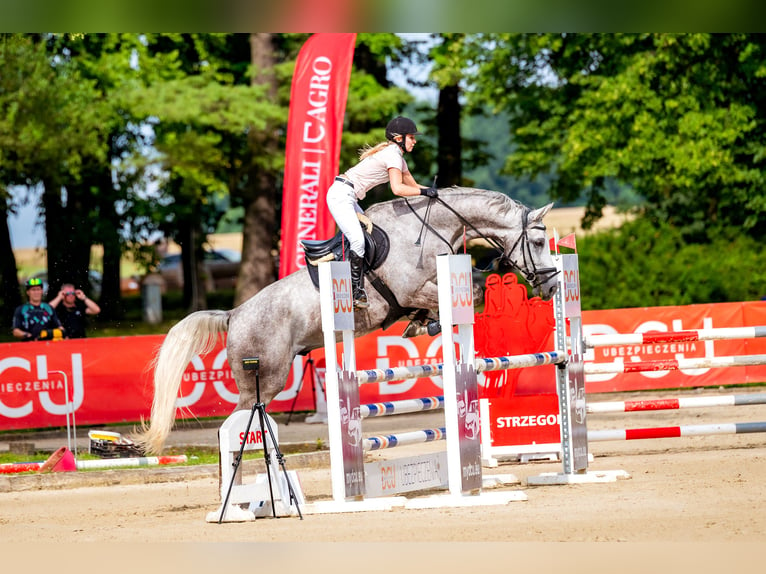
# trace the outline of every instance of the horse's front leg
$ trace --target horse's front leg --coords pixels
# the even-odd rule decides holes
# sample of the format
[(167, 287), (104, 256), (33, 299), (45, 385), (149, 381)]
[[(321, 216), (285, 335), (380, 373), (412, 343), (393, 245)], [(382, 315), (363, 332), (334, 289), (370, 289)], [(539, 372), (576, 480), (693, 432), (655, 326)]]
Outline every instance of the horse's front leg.
[(441, 332), (441, 326), (438, 320), (438, 312), (432, 309), (438, 309), (438, 287), (435, 283), (429, 282), (419, 290), (417, 299), (420, 309), (410, 316), (410, 322), (405, 329), (402, 335), (403, 338), (413, 337), (423, 335), (435, 336)]

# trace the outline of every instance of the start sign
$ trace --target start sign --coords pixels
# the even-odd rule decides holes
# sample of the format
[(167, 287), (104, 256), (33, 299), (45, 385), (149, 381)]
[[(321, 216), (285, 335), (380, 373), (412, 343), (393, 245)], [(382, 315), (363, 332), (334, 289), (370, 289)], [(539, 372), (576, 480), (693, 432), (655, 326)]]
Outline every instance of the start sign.
[(219, 431), (219, 438), (222, 454), (226, 452), (239, 452), (241, 448), (246, 451), (263, 449), (263, 439), (268, 438), (267, 447), (274, 448), (268, 433), (269, 425), (274, 433), (274, 441), (278, 443), (277, 429), (276, 424), (269, 415), (265, 414), (264, 426), (262, 430), (259, 413), (248, 410), (237, 410), (224, 421)]

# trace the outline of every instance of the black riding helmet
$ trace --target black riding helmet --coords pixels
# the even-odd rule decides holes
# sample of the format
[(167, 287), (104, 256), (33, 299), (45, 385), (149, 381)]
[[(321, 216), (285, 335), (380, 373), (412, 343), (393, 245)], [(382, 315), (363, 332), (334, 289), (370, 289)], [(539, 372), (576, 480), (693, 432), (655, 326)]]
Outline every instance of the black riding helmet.
[(401, 116), (397, 116), (388, 123), (386, 127), (386, 138), (391, 141), (394, 141), (395, 136), (399, 135), (403, 138), (401, 142), (396, 142), (402, 150), (402, 151), (406, 153), (404, 138), (409, 134), (416, 135), (420, 134), (414, 121), (408, 118)]

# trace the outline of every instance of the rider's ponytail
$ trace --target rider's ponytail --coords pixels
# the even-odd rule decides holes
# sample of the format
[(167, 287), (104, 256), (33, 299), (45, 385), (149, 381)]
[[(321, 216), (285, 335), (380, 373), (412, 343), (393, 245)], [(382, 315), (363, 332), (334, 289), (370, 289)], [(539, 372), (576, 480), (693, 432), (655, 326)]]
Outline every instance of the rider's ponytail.
[(380, 151), (392, 143), (387, 141), (379, 143), (373, 147), (368, 145), (359, 150), (359, 159), (360, 161)]

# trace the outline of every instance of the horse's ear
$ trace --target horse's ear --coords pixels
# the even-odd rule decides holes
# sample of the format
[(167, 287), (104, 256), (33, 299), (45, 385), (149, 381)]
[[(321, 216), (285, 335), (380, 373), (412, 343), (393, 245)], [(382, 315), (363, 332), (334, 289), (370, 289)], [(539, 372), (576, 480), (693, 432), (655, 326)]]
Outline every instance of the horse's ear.
[(541, 221), (550, 210), (554, 204), (550, 203), (545, 206), (536, 210), (531, 211), (528, 218), (529, 221)]

